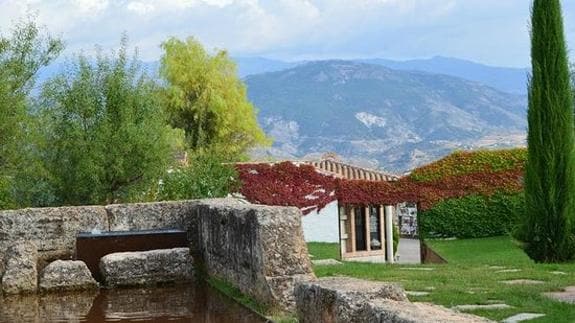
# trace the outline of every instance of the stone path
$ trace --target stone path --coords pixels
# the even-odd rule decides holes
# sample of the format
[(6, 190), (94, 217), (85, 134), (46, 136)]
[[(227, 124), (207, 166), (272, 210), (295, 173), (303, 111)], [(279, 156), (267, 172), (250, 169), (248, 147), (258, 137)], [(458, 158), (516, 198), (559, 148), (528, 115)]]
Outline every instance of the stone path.
[(457, 305), (451, 308), (460, 311), (484, 310), (490, 310), (507, 309), (512, 307), (512, 306), (502, 303), (498, 303), (500, 304), (487, 304), (481, 305), (477, 304), (461, 305)]
[(512, 280), (508, 280), (500, 281), (501, 283), (511, 285), (533, 285), (542, 284), (546, 283), (544, 281), (527, 279), (516, 279)]
[(520, 313), (506, 319), (501, 322), (504, 323), (516, 323), (534, 319), (539, 318), (545, 316), (545, 314), (535, 313)]
[(564, 290), (560, 292), (553, 292), (543, 293), (543, 295), (558, 301), (568, 303), (575, 304), (575, 286), (570, 286), (565, 288), (564, 289)]
[(342, 265), (342, 262), (339, 261), (335, 259), (321, 259), (317, 260), (311, 260), (311, 262), (315, 265)]
[(420, 243), (419, 239), (414, 239), (400, 238), (399, 241), (397, 253), (397, 263), (402, 264), (421, 264), (421, 256)]

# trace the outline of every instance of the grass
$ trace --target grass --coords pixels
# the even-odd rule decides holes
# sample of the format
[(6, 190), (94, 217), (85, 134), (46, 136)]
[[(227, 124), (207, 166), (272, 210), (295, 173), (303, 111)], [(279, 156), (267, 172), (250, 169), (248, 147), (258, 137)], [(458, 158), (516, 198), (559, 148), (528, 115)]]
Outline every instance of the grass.
[[(319, 277), (344, 275), (366, 279), (401, 283), (407, 291), (428, 291), (430, 295), (417, 297), (408, 297), (413, 301), (430, 302), (448, 307), (463, 304), (478, 304), (503, 303), (513, 306), (509, 309), (499, 310), (481, 310), (468, 312), (495, 320), (501, 320), (515, 314), (525, 312), (546, 314), (546, 316), (528, 322), (575, 322), (575, 305), (557, 302), (542, 296), (541, 292), (557, 291), (567, 286), (575, 286), (575, 263), (565, 264), (535, 264), (507, 237), (495, 237), (495, 238), (443, 241), (428, 241), (429, 245), (450, 263), (441, 265), (392, 265), (346, 262), (338, 266), (315, 266), (314, 270)], [(310, 243), (308, 247), (313, 259), (336, 258), (331, 255), (338, 255), (339, 244), (326, 244)], [(540, 285), (505, 285), (499, 281), (511, 279), (529, 279), (545, 281)], [(491, 266), (500, 266), (510, 269), (519, 269), (519, 272), (498, 273)], [(406, 267), (431, 267), (433, 271), (424, 271), (406, 270)], [(551, 271), (562, 271), (567, 275), (556, 275)]]

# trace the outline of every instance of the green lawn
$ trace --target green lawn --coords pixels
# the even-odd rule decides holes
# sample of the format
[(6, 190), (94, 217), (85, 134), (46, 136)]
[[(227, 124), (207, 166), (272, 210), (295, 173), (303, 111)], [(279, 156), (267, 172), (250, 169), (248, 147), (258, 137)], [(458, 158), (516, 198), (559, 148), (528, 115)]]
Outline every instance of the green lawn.
[[(563, 287), (575, 285), (575, 264), (534, 264), (507, 236), (494, 238), (445, 241), (429, 241), (430, 246), (447, 260), (448, 264), (415, 266), (356, 263), (347, 262), (339, 266), (314, 266), (315, 271), (318, 277), (344, 275), (367, 279), (401, 283), (407, 291), (426, 291), (431, 293), (427, 296), (409, 298), (413, 301), (431, 302), (449, 307), (460, 304), (474, 304), (505, 303), (514, 307), (510, 309), (468, 312), (496, 320), (500, 320), (520, 312), (543, 313), (547, 316), (528, 322), (575, 322), (575, 306), (550, 300), (540, 295), (542, 292), (559, 290)], [(310, 243), (308, 246), (312, 259), (337, 258), (339, 245)], [(540, 285), (506, 285), (499, 281), (510, 279), (529, 279), (545, 281)], [(503, 266), (509, 269), (519, 269), (519, 272), (498, 273), (489, 266)], [(405, 270), (414, 267), (430, 267), (432, 271)], [(563, 271), (567, 275), (555, 275), (551, 271)]]

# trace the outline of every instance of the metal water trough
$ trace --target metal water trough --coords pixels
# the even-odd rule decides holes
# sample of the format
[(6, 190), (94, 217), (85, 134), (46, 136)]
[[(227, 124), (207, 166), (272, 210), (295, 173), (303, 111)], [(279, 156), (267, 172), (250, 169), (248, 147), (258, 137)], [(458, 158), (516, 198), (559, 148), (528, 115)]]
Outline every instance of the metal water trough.
[(159, 249), (167, 249), (183, 247), (189, 247), (186, 231), (180, 230), (144, 230), (142, 231), (129, 231), (107, 232), (98, 233), (82, 232), (77, 235), (75, 259), (84, 261), (94, 277), (98, 281), (102, 281), (99, 268), (100, 259), (105, 255), (118, 252), (139, 251), (145, 251)]

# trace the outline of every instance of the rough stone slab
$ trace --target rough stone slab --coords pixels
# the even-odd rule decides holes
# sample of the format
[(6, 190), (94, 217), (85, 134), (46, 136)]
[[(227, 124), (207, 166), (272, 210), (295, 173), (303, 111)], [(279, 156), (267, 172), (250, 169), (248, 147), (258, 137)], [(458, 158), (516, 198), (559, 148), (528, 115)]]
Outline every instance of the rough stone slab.
[(506, 319), (501, 322), (504, 323), (517, 323), (542, 317), (546, 316), (544, 315), (546, 314), (536, 313), (520, 313)]
[(0, 211), (0, 267), (6, 248), (18, 241), (31, 241), (37, 246), (42, 268), (42, 264), (57, 259), (71, 258), (74, 253), (77, 232), (97, 230), (104, 231), (109, 229), (106, 211), (103, 206), (82, 206), (80, 207), (34, 208)]
[(198, 201), (188, 201), (163, 202), (145, 203), (123, 204), (107, 205), (105, 209), (109, 215), (110, 231), (129, 231), (142, 230), (165, 229), (175, 229), (188, 230), (190, 226), (195, 220), (194, 208)]
[(507, 269), (506, 268), (505, 266), (498, 266), (494, 265), (492, 266), (487, 267), (490, 269), (497, 270)]
[(508, 280), (500, 281), (501, 283), (511, 285), (535, 285), (542, 284), (546, 283), (544, 281), (527, 279), (516, 279), (512, 280)]
[(301, 223), (301, 211), (293, 207), (277, 207), (242, 204), (224, 199), (200, 200), (196, 208), (199, 219), (198, 230), (198, 252), (208, 275), (224, 280), (261, 303), (270, 306), (276, 306), (286, 310), (293, 310), (295, 306), (293, 292), (296, 283), (315, 279), (303, 234)]
[(37, 270), (38, 254), (37, 247), (34, 243), (27, 241), (14, 244), (15, 245), (10, 246), (6, 253), (4, 269), (5, 269), (1, 278), (1, 289), (4, 294), (14, 294), (31, 293), (37, 291), (37, 280), (38, 274)]
[(318, 260), (312, 260), (312, 263), (315, 265), (342, 265), (342, 262), (338, 261), (334, 259), (322, 259)]
[(440, 306), (422, 303), (412, 303), (408, 301), (402, 288), (398, 285), (380, 282), (374, 282), (345, 277), (333, 277), (329, 278), (322, 278), (315, 282), (300, 283), (296, 288), (297, 315), (300, 323), (346, 323), (375, 322), (408, 323), (422, 322), (426, 323), (437, 322), (492, 322), (485, 319), (466, 314), (458, 313)]
[(140, 252), (126, 252), (109, 254), (102, 258), (100, 262), (100, 270), (104, 279), (105, 284), (110, 287), (121, 286), (131, 286), (152, 285), (164, 283), (187, 281), (191, 280), (193, 275), (193, 267), (192, 258), (190, 254), (189, 248), (176, 248), (172, 249), (155, 250)]
[(483, 310), (492, 310), (507, 309), (512, 307), (512, 306), (505, 304), (502, 303), (498, 304), (485, 304), (481, 305), (479, 304), (475, 304), (457, 305), (452, 307), (452, 309), (460, 311), (464, 311)]
[(88, 268), (84, 262), (80, 261), (68, 261), (56, 260), (48, 265), (41, 273), (39, 283), (40, 290), (48, 292), (55, 291), (81, 290), (98, 289), (98, 284), (92, 276)]

